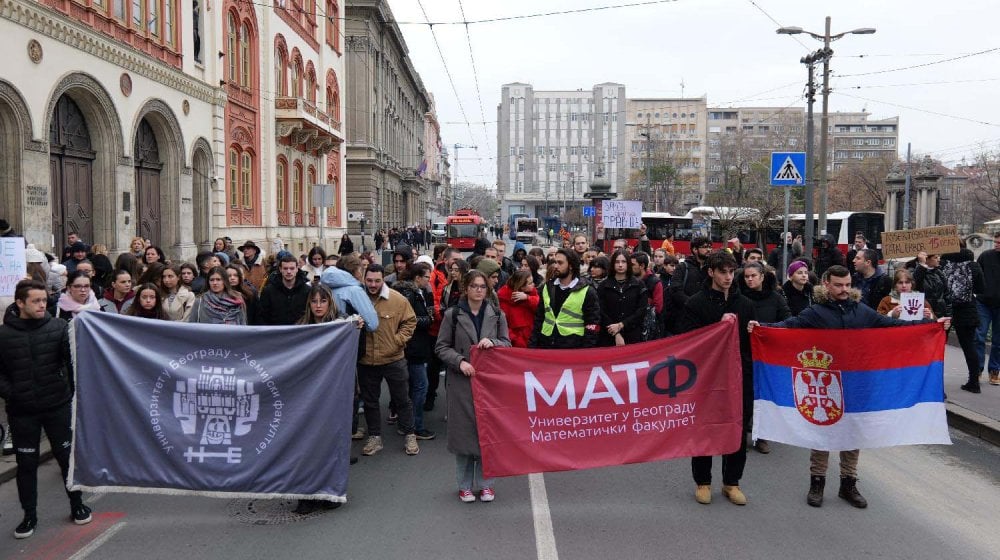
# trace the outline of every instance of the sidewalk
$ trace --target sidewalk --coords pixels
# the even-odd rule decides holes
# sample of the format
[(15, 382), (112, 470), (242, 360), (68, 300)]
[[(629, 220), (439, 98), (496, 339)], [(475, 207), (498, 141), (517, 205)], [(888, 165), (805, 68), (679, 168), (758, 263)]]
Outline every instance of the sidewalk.
[[(1000, 386), (989, 386), (985, 373), (981, 382), (982, 394), (972, 394), (958, 388), (967, 381), (967, 371), (960, 347), (946, 344), (944, 382), (947, 398), (946, 403), (949, 425), (957, 429), (1000, 446)], [(0, 483), (12, 480), (16, 472), (15, 455), (0, 456)], [(46, 461), (52, 457), (48, 440), (43, 436), (41, 447), (42, 461)], [(4, 404), (0, 399), (0, 418), (6, 426), (6, 414)]]
[(958, 388), (968, 380), (967, 370), (961, 349), (949, 343), (946, 347), (944, 380), (947, 397), (946, 403), (949, 425), (972, 435), (988, 441), (996, 445), (1000, 445), (1000, 386), (988, 385), (988, 376), (984, 373), (980, 381), (982, 394), (972, 394)]

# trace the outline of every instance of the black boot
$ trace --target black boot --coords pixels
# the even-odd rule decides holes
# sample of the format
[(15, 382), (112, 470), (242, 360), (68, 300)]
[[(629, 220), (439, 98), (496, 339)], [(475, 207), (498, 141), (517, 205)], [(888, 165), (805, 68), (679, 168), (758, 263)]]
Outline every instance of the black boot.
[(981, 393), (981, 390), (979, 382), (979, 375), (970, 375), (968, 382), (960, 387), (963, 390), (973, 393), (977, 394)]
[(865, 498), (861, 495), (856, 486), (857, 480), (855, 477), (848, 477), (842, 476), (838, 496), (857, 508), (866, 508), (868, 504)]
[(825, 476), (818, 476), (814, 475), (810, 477), (810, 488), (807, 497), (807, 504), (813, 507), (821, 507), (824, 498)]

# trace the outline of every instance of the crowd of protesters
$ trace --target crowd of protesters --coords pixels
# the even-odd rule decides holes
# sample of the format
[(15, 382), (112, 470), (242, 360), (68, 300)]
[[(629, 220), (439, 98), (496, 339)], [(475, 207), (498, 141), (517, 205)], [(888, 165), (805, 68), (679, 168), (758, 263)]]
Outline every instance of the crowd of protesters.
[[(927, 294), (927, 320), (952, 318), (970, 371), (964, 390), (979, 393), (986, 331), (1000, 319), (1000, 254), (991, 249), (974, 261), (967, 248), (951, 255), (921, 255), (890, 276), (879, 268), (879, 254), (859, 235), (847, 258), (828, 240), (821, 241), (815, 262), (801, 255), (792, 236), (767, 256), (759, 249), (714, 249), (709, 238), (693, 237), (690, 256), (677, 255), (669, 239), (650, 253), (617, 240), (610, 255), (590, 245), (584, 235), (566, 236), (561, 247), (544, 249), (515, 244), (509, 258), (505, 241), (480, 238), (468, 258), (446, 244), (430, 245), (430, 231), (417, 227), (375, 233), (375, 247), (392, 252), (392, 264), (383, 268), (372, 253), (360, 253), (345, 234), (335, 255), (318, 246), (298, 258), (285, 250), (266, 257), (253, 240), (236, 247), (229, 238), (216, 239), (212, 250), (198, 253), (194, 263), (169, 261), (161, 249), (137, 237), (112, 265), (106, 246), (89, 246), (73, 233), (59, 258), (27, 246), (28, 273), (0, 326), (0, 361), (15, 360), (10, 341), (45, 333), (57, 343), (64, 325), (86, 310), (160, 320), (233, 325), (287, 325), (328, 321), (338, 317), (357, 317), (364, 331), (358, 350), (356, 408), (363, 410), (364, 426), (356, 413), (351, 438), (363, 441), (361, 454), (369, 457), (384, 449), (381, 386), (385, 380), (392, 401), (383, 421), (404, 437), (403, 452), (417, 456), (420, 442), (437, 437), (424, 424), (423, 412), (434, 410), (443, 372), (448, 418), (447, 449), (456, 456), (456, 481), (462, 502), (494, 500), (494, 481), (483, 478), (471, 387), (470, 349), (506, 346), (558, 349), (622, 346), (679, 334), (720, 321), (724, 313), (734, 313), (739, 319), (744, 423), (749, 432), (752, 412), (753, 375), (748, 332), (757, 324), (814, 328), (855, 328), (901, 324), (899, 294), (914, 290)], [(48, 364), (68, 380), (52, 401), (38, 402), (17, 363), (0, 369), (0, 393), (12, 418), (29, 415), (49, 432), (49, 422), (67, 422), (72, 373), (68, 359)], [(32, 493), (36, 456), (18, 457), (18, 486), (26, 516), (15, 535), (30, 536), (36, 522)], [(740, 486), (748, 445), (745, 437), (739, 450), (722, 458), (723, 494), (736, 505), (748, 503)], [(858, 452), (841, 453), (841, 497), (858, 508), (867, 505), (856, 486)], [(692, 458), (696, 501), (711, 502), (712, 457)], [(813, 451), (809, 505), (820, 506), (827, 456)], [(989, 384), (1000, 385), (1000, 341), (994, 340), (988, 363)], [(13, 421), (14, 438), (38, 438), (38, 428)], [(78, 523), (90, 516), (77, 495), (70, 494), (73, 518)], [(307, 513), (323, 507), (321, 502), (301, 501), (297, 511)], [(770, 443), (758, 439), (753, 446), (766, 455)], [(775, 270), (785, 258), (786, 270)]]

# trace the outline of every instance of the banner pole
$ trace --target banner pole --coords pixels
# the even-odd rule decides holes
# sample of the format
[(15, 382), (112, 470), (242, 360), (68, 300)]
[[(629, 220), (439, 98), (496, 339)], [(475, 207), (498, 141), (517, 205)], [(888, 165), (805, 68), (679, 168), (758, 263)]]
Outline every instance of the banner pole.
[(786, 275), (788, 266), (788, 249), (786, 237), (789, 233), (790, 191), (792, 186), (786, 186), (784, 189), (785, 193), (784, 228), (779, 242), (782, 252), (782, 269), (779, 276), (782, 280), (783, 283), (787, 279)]

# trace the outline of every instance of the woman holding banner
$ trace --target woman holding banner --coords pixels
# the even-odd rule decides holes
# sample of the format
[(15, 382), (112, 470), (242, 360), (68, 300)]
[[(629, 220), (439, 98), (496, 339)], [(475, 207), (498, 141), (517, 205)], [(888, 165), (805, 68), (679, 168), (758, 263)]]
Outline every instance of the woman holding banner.
[(477, 484), (480, 489), (480, 501), (491, 502), (495, 497), (492, 479), (483, 479), (481, 457), (473, 398), (471, 377), (476, 374), (470, 356), (472, 348), (488, 349), (496, 346), (507, 347), (511, 345), (505, 316), (499, 309), (487, 302), (488, 280), (482, 272), (471, 270), (463, 278), (464, 295), (456, 306), (449, 308), (443, 317), (435, 351), (447, 368), (446, 384), (447, 390), (448, 450), (456, 455), (457, 478), (459, 499), (466, 503), (475, 501), (473, 490)]
[(196, 299), (190, 315), (187, 321), (194, 323), (247, 325), (246, 307), (242, 296), (228, 283), (226, 270), (218, 265), (209, 271), (207, 284), (209, 289)]

